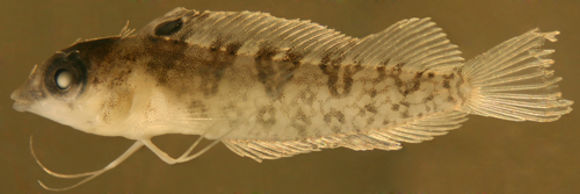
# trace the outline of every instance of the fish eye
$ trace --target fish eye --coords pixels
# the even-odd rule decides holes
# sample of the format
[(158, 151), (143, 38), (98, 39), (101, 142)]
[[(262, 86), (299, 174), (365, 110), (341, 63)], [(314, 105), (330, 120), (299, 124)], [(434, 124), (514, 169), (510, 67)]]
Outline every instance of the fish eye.
[(86, 63), (81, 59), (77, 51), (73, 51), (66, 53), (58, 53), (50, 59), (44, 71), (44, 85), (48, 93), (58, 97), (69, 98), (81, 94), (86, 83), (87, 73)]
[(62, 90), (69, 89), (73, 81), (73, 74), (69, 71), (65, 69), (61, 69), (57, 71), (56, 71), (54, 79), (55, 82), (57, 87)]

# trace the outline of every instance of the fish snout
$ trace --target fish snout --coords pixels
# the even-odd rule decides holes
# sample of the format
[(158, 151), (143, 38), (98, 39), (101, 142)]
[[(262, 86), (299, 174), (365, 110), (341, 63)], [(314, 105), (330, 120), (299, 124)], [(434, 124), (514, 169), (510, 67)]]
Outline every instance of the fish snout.
[(29, 90), (25, 91), (24, 92), (22, 88), (18, 88), (20, 89), (17, 89), (11, 93), (10, 98), (15, 101), (14, 102), (13, 107), (16, 111), (21, 112), (27, 111), (33, 103), (44, 96), (43, 92), (37, 91), (33, 91)]
[(19, 112), (24, 112), (28, 110), (30, 106), (31, 105), (27, 103), (15, 102), (13, 105), (13, 109), (14, 109)]
[(17, 89), (11, 93), (10, 97), (14, 102), (13, 107), (16, 111), (20, 112), (24, 112), (25, 111), (30, 107), (30, 103), (27, 103), (27, 101), (22, 99), (20, 89)]

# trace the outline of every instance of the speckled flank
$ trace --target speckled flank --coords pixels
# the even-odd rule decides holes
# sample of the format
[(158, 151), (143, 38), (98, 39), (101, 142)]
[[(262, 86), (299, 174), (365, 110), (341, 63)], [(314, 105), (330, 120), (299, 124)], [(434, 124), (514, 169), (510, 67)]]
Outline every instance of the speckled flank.
[(255, 67), (258, 73), (257, 75), (260, 82), (264, 87), (268, 95), (273, 98), (278, 98), (282, 95), (283, 89), (285, 84), (292, 79), (295, 70), (299, 67), (300, 63), (301, 55), (290, 50), (285, 53), (285, 57), (279, 61), (273, 61), (272, 57), (278, 53), (279, 49), (271, 46), (265, 43), (259, 50), (256, 54), (255, 59)]
[[(216, 124), (214, 137), (228, 129), (233, 129), (231, 137), (242, 139), (261, 138), (270, 139), (274, 137), (293, 139), (382, 128), (408, 120), (416, 119), (435, 112), (452, 109), (459, 103), (463, 103), (463, 98), (456, 88), (463, 83), (462, 78), (454, 73), (426, 72), (414, 72), (406, 69), (403, 62), (387, 69), (383, 66), (371, 67), (355, 64), (343, 64), (340, 55), (328, 55), (317, 64), (303, 64), (301, 60), (305, 53), (298, 53), (288, 49), (283, 51), (264, 43), (253, 56), (240, 56), (237, 52), (243, 43), (217, 38), (207, 49), (162, 38), (150, 37), (144, 41), (125, 39), (122, 44), (112, 44), (110, 52), (101, 62), (92, 79), (93, 84), (107, 83), (107, 88), (126, 92), (117, 92), (118, 96), (111, 96), (111, 102), (130, 101), (131, 94), (126, 84), (127, 77), (140, 68), (153, 78), (157, 87), (166, 92), (165, 95), (175, 99), (172, 106), (179, 107), (186, 107), (186, 114), (191, 114), (197, 117), (222, 117), (226, 122)], [(114, 107), (125, 107), (129, 105), (109, 104), (103, 118), (110, 118), (111, 114), (126, 114)], [(212, 137), (211, 130), (208, 137)]]
[[(213, 98), (203, 98), (213, 115), (233, 115), (227, 119), (236, 126), (230, 137), (241, 139), (270, 139), (274, 137), (288, 140), (311, 137), (318, 137), (330, 134), (343, 133), (388, 127), (390, 125), (415, 119), (434, 113), (453, 109), (461, 100), (455, 86), (463, 82), (453, 73), (401, 71), (401, 65), (392, 69), (381, 67), (366, 67), (359, 65), (334, 64), (329, 60), (317, 65), (296, 63), (297, 67), (287, 61), (271, 59), (277, 49), (263, 47), (256, 56), (249, 59), (236, 62), (232, 67), (227, 69), (220, 85), (221, 90)], [(253, 75), (243, 79), (234, 77), (242, 73), (252, 74), (247, 67), (254, 67)], [(291, 66), (296, 68), (282, 68)], [(225, 108), (226, 103), (229, 108)]]
[(341, 65), (342, 57), (338, 57), (331, 59), (329, 55), (326, 55), (321, 61), (319, 65), (320, 69), (327, 77), (327, 86), (332, 96), (339, 97), (347, 96), (350, 92), (353, 84), (353, 75), (359, 71), (363, 68), (359, 65)]
[[(222, 79), (223, 73), (225, 69), (232, 65), (235, 59), (239, 43), (232, 43), (225, 46), (223, 42), (220, 37), (210, 45), (208, 56), (201, 55), (199, 57), (202, 61), (199, 62), (199, 68), (197, 73), (201, 76), (201, 84), (200, 86), (202, 91), (205, 96), (211, 96), (216, 94), (218, 90), (220, 80)], [(194, 52), (201, 52), (196, 49)]]
[[(239, 55), (239, 51), (245, 43), (218, 35), (205, 47), (167, 38), (165, 37), (187, 33), (190, 29), (181, 27), (183, 20), (171, 19), (158, 25), (149, 36), (142, 38), (128, 38), (116, 40), (109, 44), (106, 50), (100, 48), (101, 60), (93, 70), (92, 83), (98, 85), (105, 82), (107, 88), (123, 92), (116, 92), (117, 96), (111, 96), (111, 101), (131, 98), (131, 92), (127, 88), (127, 77), (142, 69), (166, 97), (171, 98), (169, 106), (193, 117), (221, 118), (222, 122), (217, 123), (208, 133), (207, 137), (214, 138), (227, 131), (232, 130), (230, 137), (240, 139), (280, 139), (292, 140), (311, 137), (318, 137), (339, 133), (349, 133), (381, 128), (387, 128), (391, 125), (420, 118), (427, 115), (456, 108), (465, 98), (456, 90), (464, 81), (456, 72), (414, 71), (403, 62), (390, 66), (383, 65), (369, 66), (362, 64), (344, 64), (344, 51), (324, 54), (319, 62), (315, 64), (305, 63), (301, 60), (310, 53), (298, 52), (291, 48), (278, 48), (267, 42), (263, 42), (257, 46), (255, 53)], [(110, 118), (109, 114), (124, 114), (115, 108), (124, 106), (109, 103), (103, 117)], [(384, 64), (388, 64), (390, 60), (385, 60)]]

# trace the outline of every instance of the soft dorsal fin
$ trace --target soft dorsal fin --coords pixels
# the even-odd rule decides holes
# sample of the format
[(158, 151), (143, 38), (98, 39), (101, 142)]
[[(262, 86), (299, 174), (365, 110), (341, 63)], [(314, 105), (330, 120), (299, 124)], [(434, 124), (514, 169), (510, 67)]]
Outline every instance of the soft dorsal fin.
[[(324, 53), (340, 53), (348, 45), (353, 45), (359, 40), (307, 20), (291, 20), (275, 17), (267, 13), (242, 11), (243, 12), (216, 12), (206, 11), (200, 12), (183, 8), (177, 8), (156, 19), (141, 30), (139, 34), (165, 36), (171, 39), (179, 40), (209, 48), (220, 47), (215, 49), (228, 49), (228, 47), (237, 47), (237, 54), (254, 55), (263, 47), (276, 48), (279, 54), (285, 51), (298, 52), (302, 60), (319, 60)], [(285, 57), (282, 55), (274, 57)]]
[(464, 59), (460, 57), (461, 53), (457, 48), (457, 45), (451, 44), (446, 35), (430, 18), (412, 18), (397, 22), (381, 32), (367, 36), (361, 39), (358, 44), (349, 51), (345, 61), (347, 63), (351, 63), (369, 65), (385, 65), (389, 68), (399, 64), (402, 69), (409, 68), (418, 71), (430, 70), (443, 71), (448, 71), (463, 64)]
[(344, 147), (355, 150), (370, 150), (374, 149), (389, 150), (396, 150), (401, 148), (401, 142), (416, 143), (433, 139), (434, 136), (444, 135), (450, 130), (455, 129), (460, 127), (462, 122), (467, 120), (466, 113), (455, 111), (435, 113), (416, 119), (379, 129), (375, 129), (360, 133), (346, 134), (336, 134), (329, 136), (291, 141), (248, 140), (225, 139), (221, 141), (231, 150), (242, 157), (249, 157), (259, 162), (265, 159), (274, 159), (293, 156), (293, 155), (331, 148)]
[(216, 12), (206, 11), (200, 12), (183, 8), (177, 8), (156, 19), (141, 30), (140, 34), (165, 36), (171, 39), (179, 40), (209, 48), (220, 49), (236, 48), (237, 53), (252, 56), (256, 54), (266, 47), (277, 49), (274, 58), (281, 59), (288, 56), (290, 51), (294, 55), (299, 55), (302, 62), (310, 62), (316, 64), (324, 59), (338, 61), (344, 64), (377, 65), (393, 66), (401, 63), (402, 69), (410, 68), (416, 71), (430, 70), (446, 71), (462, 65), (464, 60), (460, 56), (461, 52), (446, 38), (446, 34), (428, 18), (419, 19), (415, 18), (403, 20), (378, 33), (367, 36), (361, 39), (351, 37), (307, 20), (291, 20), (275, 17), (267, 13), (246, 11), (238, 12)]

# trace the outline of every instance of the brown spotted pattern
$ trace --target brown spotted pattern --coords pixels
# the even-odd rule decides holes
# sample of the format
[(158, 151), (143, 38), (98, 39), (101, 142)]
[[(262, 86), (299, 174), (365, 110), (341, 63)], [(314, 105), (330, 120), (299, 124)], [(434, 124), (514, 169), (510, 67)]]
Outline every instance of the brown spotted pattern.
[(341, 64), (342, 58), (343, 57), (339, 57), (332, 59), (327, 55), (320, 62), (319, 66), (322, 72), (328, 77), (327, 81), (327, 85), (330, 92), (333, 96), (338, 97), (343, 97), (348, 95), (351, 91), (353, 83), (353, 75), (362, 69), (361, 65), (345, 65)]
[(265, 139), (288, 140), (326, 136), (339, 133), (356, 133), (367, 130), (382, 128), (415, 119), (437, 112), (452, 109), (465, 100), (457, 89), (463, 82), (461, 77), (450, 72), (413, 71), (402, 62), (388, 69), (384, 66), (370, 67), (360, 64), (344, 64), (340, 54), (328, 54), (317, 64), (302, 63), (302, 58), (307, 54), (289, 49), (276, 48), (266, 43), (258, 47), (255, 54), (249, 56), (237, 54), (244, 43), (221, 38), (216, 39), (206, 48), (158, 37), (150, 37), (145, 39), (124, 39), (109, 45), (108, 52), (99, 51), (104, 54), (99, 63), (93, 66), (91, 83), (107, 87), (112, 91), (126, 90), (125, 97), (120, 96), (116, 98), (130, 98), (131, 92), (127, 83), (130, 76), (144, 71), (149, 80), (157, 92), (162, 92), (170, 106), (194, 117), (218, 118), (212, 126), (206, 136), (213, 139), (231, 129), (230, 138), (243, 139)]
[(265, 89), (265, 91), (269, 96), (273, 98), (277, 98), (282, 95), (283, 89), (285, 84), (292, 79), (295, 70), (299, 67), (300, 63), (301, 55), (295, 52), (289, 51), (285, 53), (285, 56), (282, 60), (276, 61), (273, 60), (274, 55), (278, 54), (279, 50), (280, 49), (274, 48), (267, 44), (264, 44), (256, 54), (255, 59), (255, 67), (258, 73), (258, 79)]

